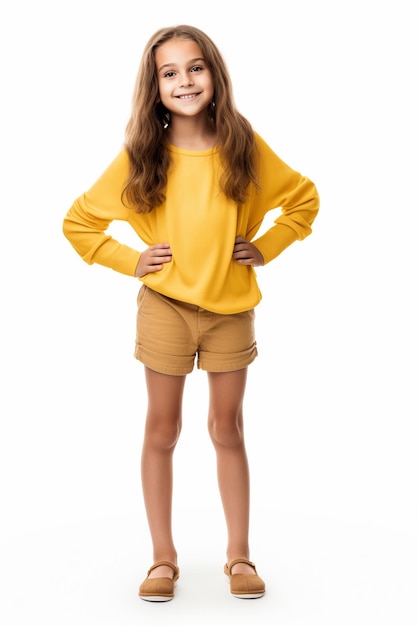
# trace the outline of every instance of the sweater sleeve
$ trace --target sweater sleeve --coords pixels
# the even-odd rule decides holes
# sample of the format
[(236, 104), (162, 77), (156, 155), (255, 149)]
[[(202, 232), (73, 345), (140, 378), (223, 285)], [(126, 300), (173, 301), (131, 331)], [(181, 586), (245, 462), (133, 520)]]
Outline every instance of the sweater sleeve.
[(112, 220), (121, 220), (128, 221), (130, 209), (122, 204), (121, 196), (129, 165), (127, 153), (122, 151), (92, 187), (89, 191), (77, 198), (65, 216), (63, 223), (63, 233), (83, 260), (89, 264), (97, 263), (127, 275), (134, 276), (140, 253), (132, 248), (119, 242), (106, 232)]
[(274, 221), (274, 225), (258, 238), (251, 241), (261, 251), (265, 264), (274, 259), (285, 249), (296, 240), (302, 240), (312, 232), (312, 224), (319, 210), (319, 196), (315, 184), (307, 177), (294, 170), (281, 160), (267, 145), (264, 141), (258, 138), (261, 168), (260, 185), (261, 192), (256, 196), (258, 221), (250, 235), (254, 236), (267, 212), (275, 208), (281, 208), (280, 214)]

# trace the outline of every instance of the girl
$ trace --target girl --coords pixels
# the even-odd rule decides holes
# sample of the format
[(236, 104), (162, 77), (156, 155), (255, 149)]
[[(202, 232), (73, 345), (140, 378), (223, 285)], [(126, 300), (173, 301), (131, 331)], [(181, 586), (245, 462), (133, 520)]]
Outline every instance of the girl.
[[(258, 355), (254, 333), (254, 307), (262, 300), (253, 268), (270, 262), (293, 242), (309, 235), (320, 204), (314, 183), (285, 164), (267, 145), (235, 107), (229, 73), (220, 52), (208, 36), (197, 28), (184, 25), (157, 30), (148, 42), (141, 61), (123, 149), (92, 188), (76, 200), (64, 219), (64, 234), (87, 264), (98, 263), (140, 279), (135, 357), (144, 364), (148, 401), (141, 465), (143, 494), (155, 560), (138, 592), (143, 600), (164, 601), (172, 599), (179, 572), (171, 522), (172, 498), (172, 456), (181, 431), (183, 391), (187, 374), (192, 371), (197, 357), (197, 367), (207, 371), (209, 390), (208, 430), (216, 452), (218, 484), (226, 522), (227, 534), (225, 574), (229, 577), (231, 594), (239, 598), (261, 598), (266, 588), (249, 556), (249, 474), (243, 430), (243, 402), (248, 366)], [(126, 220), (147, 247), (140, 252), (120, 243), (105, 232), (112, 220)], [(267, 212), (279, 207), (281, 211), (270, 230), (255, 238)]]

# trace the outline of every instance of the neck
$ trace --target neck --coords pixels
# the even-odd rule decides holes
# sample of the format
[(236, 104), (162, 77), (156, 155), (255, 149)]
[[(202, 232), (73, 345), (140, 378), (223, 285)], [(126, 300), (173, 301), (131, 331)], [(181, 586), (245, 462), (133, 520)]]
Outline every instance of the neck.
[(194, 150), (204, 150), (213, 148), (216, 141), (216, 136), (212, 129), (210, 129), (207, 122), (207, 118), (203, 119), (189, 118), (173, 116), (169, 127), (167, 130), (167, 140), (173, 145), (179, 148)]

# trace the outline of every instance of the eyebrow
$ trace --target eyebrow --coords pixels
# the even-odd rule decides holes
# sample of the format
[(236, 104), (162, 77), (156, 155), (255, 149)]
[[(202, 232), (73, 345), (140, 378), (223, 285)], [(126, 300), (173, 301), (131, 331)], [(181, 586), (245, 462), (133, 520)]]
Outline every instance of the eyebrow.
[[(170, 67), (176, 67), (178, 66), (174, 63), (168, 63), (163, 65), (157, 70), (160, 72), (164, 69)], [(200, 61), (205, 61), (205, 59), (201, 57), (199, 57), (197, 58), (189, 59), (188, 64), (192, 64), (197, 62)]]

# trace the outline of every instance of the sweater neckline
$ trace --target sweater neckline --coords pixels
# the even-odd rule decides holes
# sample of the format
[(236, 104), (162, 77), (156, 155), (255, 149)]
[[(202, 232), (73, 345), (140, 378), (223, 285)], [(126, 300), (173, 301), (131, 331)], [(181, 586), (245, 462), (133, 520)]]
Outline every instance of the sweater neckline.
[(168, 144), (168, 149), (172, 152), (178, 154), (189, 156), (194, 156), (198, 157), (203, 156), (209, 156), (218, 152), (218, 148), (219, 147), (215, 146), (209, 149), (203, 150), (191, 150), (178, 147), (172, 144)]

